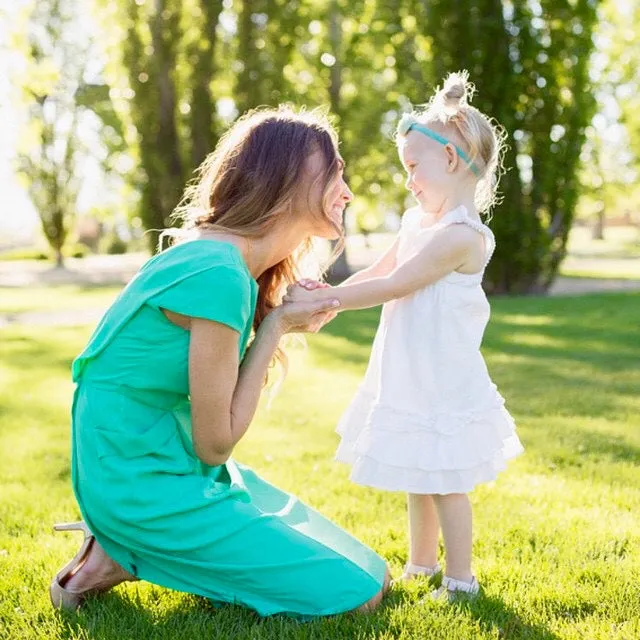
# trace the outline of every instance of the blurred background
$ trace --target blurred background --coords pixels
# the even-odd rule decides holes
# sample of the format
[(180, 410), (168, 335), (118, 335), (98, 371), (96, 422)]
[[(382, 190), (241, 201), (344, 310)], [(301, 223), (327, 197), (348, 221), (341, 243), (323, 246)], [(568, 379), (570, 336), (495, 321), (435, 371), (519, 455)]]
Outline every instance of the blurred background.
[(490, 221), (499, 245), (486, 277), (490, 293), (545, 293), (558, 277), (640, 279), (640, 46), (640, 4), (631, 0), (466, 0), (152, 0), (10, 0), (0, 6), (0, 262), (50, 260), (60, 270), (94, 256), (119, 256), (136, 266), (157, 242), (154, 230), (170, 224), (169, 216), (195, 169), (236, 116), (253, 107), (287, 102), (330, 110), (339, 129), (349, 182), (357, 197), (347, 212), (348, 246), (332, 275), (337, 279), (369, 261), (387, 245), (409, 200), (391, 134), (401, 114), (426, 100), (448, 72), (467, 68), (478, 91), (473, 104), (499, 121), (509, 131), (508, 170), (501, 183), (502, 200)]

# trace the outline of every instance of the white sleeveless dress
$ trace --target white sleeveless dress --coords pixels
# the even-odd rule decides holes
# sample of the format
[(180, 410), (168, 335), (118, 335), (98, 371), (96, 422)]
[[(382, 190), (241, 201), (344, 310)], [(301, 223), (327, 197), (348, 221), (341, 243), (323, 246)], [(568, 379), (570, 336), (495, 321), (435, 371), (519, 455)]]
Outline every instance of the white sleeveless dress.
[[(480, 350), (483, 334), (490, 315), (490, 307), (481, 285), (484, 269), (471, 275), (454, 272), (410, 295), (384, 305), (365, 377), (354, 398), (339, 422), (337, 431), (342, 438), (335, 459), (353, 464), (351, 478), (356, 483), (385, 490), (424, 494), (467, 493), (479, 483), (492, 481), (506, 465), (506, 461), (522, 452), (523, 448), (515, 432), (515, 424), (489, 375)], [(485, 269), (495, 247), (494, 236), (488, 227), (468, 217), (466, 208), (458, 207), (445, 214), (435, 225), (425, 228), (420, 226), (423, 215), (419, 208), (408, 210), (403, 217), (399, 240), (397, 263), (405, 262), (437, 231), (450, 224), (467, 224), (484, 236), (486, 251)]]

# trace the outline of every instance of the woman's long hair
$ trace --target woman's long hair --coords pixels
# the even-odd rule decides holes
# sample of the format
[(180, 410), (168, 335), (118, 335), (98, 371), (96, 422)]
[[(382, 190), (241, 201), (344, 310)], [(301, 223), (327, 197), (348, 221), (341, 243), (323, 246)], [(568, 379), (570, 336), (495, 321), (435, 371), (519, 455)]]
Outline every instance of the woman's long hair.
[[(182, 231), (168, 233), (179, 237), (190, 230), (199, 229), (233, 234), (250, 239), (265, 236), (286, 216), (297, 214), (291, 209), (294, 198), (308, 181), (304, 179), (306, 160), (318, 150), (323, 158), (323, 169), (315, 179), (324, 183), (322, 211), (327, 223), (335, 227), (327, 214), (327, 194), (340, 175), (337, 135), (326, 115), (318, 111), (297, 112), (288, 107), (251, 111), (239, 119), (220, 140), (214, 152), (207, 157), (197, 171), (196, 179), (188, 186), (182, 200), (173, 215), (183, 222)], [(253, 326), (255, 330), (273, 308), (279, 305), (285, 287), (299, 278), (299, 262), (312, 246), (309, 237), (295, 252), (267, 270), (258, 279), (259, 290)], [(331, 258), (338, 256), (344, 244), (344, 232), (341, 226), (336, 228), (340, 241)]]

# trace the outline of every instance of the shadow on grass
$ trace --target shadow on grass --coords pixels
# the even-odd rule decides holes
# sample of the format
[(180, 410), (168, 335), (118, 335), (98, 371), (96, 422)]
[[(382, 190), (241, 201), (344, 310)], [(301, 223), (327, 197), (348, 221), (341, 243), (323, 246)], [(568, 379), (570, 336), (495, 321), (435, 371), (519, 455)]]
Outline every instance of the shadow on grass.
[[(475, 600), (462, 600), (455, 602), (451, 605), (454, 609), (469, 616), (478, 621), (483, 630), (496, 637), (508, 639), (523, 638), (534, 640), (554, 640), (560, 637), (543, 626), (526, 622), (500, 598), (483, 596)], [(592, 606), (591, 611), (596, 608)]]
[(554, 463), (559, 467), (580, 467), (585, 461), (596, 462), (603, 460), (610, 462), (623, 462), (640, 464), (640, 447), (634, 445), (625, 441), (622, 436), (606, 433), (600, 433), (586, 429), (572, 428), (564, 425), (561, 431), (548, 433), (552, 442), (541, 442), (537, 447), (543, 451), (548, 448)]
[[(125, 637), (164, 640), (187, 637), (204, 637), (213, 639), (290, 640), (349, 640), (379, 637), (408, 637), (441, 638), (452, 621), (450, 615), (442, 616), (439, 611), (420, 610), (418, 619), (406, 620), (400, 610), (421, 606), (409, 601), (407, 593), (392, 590), (375, 612), (368, 614), (355, 614), (351, 613), (304, 622), (282, 616), (262, 618), (242, 607), (230, 605), (214, 609), (205, 599), (189, 596), (180, 597), (179, 607), (160, 613), (152, 606), (143, 603), (133, 595), (130, 599), (118, 593), (110, 593), (97, 600), (89, 601), (79, 613), (60, 613), (70, 633), (78, 637), (86, 635), (94, 640), (120, 640)], [(503, 638), (528, 638), (532, 640), (554, 640), (558, 637), (543, 626), (526, 622), (500, 599), (483, 597), (476, 601), (455, 603), (451, 606), (459, 615), (474, 619), (488, 635)], [(567, 613), (563, 607), (562, 614), (577, 617), (586, 613), (582, 609)], [(432, 627), (432, 634), (423, 636), (424, 622)], [(414, 630), (418, 635), (406, 635)]]
[[(129, 598), (113, 592), (96, 599), (89, 600), (78, 613), (62, 612), (58, 614), (74, 637), (89, 637), (93, 640), (120, 640), (124, 638), (138, 638), (164, 640), (174, 640), (178, 638), (195, 638), (247, 640), (352, 640), (359, 638), (375, 637), (389, 628), (389, 617), (393, 611), (387, 606), (382, 606), (372, 614), (356, 614), (350, 613), (303, 622), (283, 615), (279, 615), (263, 618), (243, 607), (234, 605), (214, 607), (204, 598), (180, 594), (176, 608), (160, 612), (149, 602), (143, 603), (133, 592)], [(166, 596), (159, 590), (151, 594), (158, 601)]]

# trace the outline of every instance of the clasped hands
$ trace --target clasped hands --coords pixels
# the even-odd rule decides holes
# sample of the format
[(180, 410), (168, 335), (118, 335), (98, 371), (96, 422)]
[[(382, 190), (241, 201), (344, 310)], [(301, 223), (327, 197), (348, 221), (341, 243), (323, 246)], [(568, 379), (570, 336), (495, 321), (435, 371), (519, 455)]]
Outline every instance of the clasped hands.
[[(302, 279), (296, 283), (288, 286), (286, 293), (283, 297), (283, 301), (282, 310), (291, 309), (292, 313), (295, 308), (309, 309), (308, 304), (315, 303), (312, 307), (321, 307), (312, 311), (312, 315), (305, 322), (301, 322), (295, 330), (314, 333), (320, 330), (322, 327), (335, 318), (338, 312), (333, 308), (335, 305), (333, 300), (321, 300), (318, 296), (314, 296), (314, 290), (332, 288), (328, 284), (313, 280), (307, 279)], [(330, 308), (326, 309), (329, 303)]]
[[(306, 302), (313, 302), (322, 299), (326, 299), (325, 296), (320, 296), (314, 295), (314, 290), (321, 289), (333, 288), (329, 285), (319, 281), (308, 279), (302, 279), (297, 282), (288, 286), (285, 294), (283, 297), (283, 303)], [(336, 312), (332, 312), (334, 318)]]

